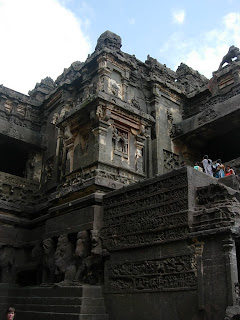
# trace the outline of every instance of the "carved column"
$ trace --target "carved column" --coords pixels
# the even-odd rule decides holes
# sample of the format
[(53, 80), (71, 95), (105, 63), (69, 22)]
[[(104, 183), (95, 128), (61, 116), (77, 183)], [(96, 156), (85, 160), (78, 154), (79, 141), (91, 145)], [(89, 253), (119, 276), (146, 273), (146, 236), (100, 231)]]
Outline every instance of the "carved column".
[(94, 149), (96, 153), (97, 151), (98, 157), (97, 155), (98, 160), (110, 160), (110, 154), (108, 155), (107, 149), (108, 149), (106, 137), (110, 124), (106, 121), (108, 120), (110, 116), (108, 110), (103, 105), (99, 105), (96, 109), (96, 110), (92, 111), (91, 115), (91, 119), (94, 123), (94, 127), (92, 131), (95, 137), (95, 147)]
[(144, 143), (145, 137), (140, 135), (138, 135), (136, 136), (135, 149), (136, 147), (135, 156), (135, 168), (137, 172), (142, 173), (143, 173), (143, 153)]
[(152, 147), (151, 132), (151, 128), (149, 127), (147, 128), (146, 129), (146, 145), (145, 168), (146, 168), (145, 170), (147, 174), (148, 177), (152, 177), (153, 175), (152, 155)]
[(225, 256), (226, 275), (227, 292), (228, 302), (228, 306), (236, 305), (237, 303), (235, 288), (235, 287), (238, 282), (237, 262), (236, 255), (236, 249), (235, 242), (230, 235), (229, 238), (224, 240), (223, 239), (224, 258)]
[(197, 278), (198, 296), (198, 306), (199, 310), (205, 309), (204, 308), (205, 303), (204, 300), (204, 292), (203, 273), (203, 263), (202, 256), (203, 252), (204, 244), (203, 242), (196, 242), (195, 245), (195, 251), (197, 266)]
[(100, 92), (104, 92), (107, 93), (108, 91), (108, 80), (110, 76), (111, 71), (107, 68), (107, 61), (105, 57), (104, 56), (100, 56), (98, 60), (99, 67), (98, 74), (99, 74), (98, 89)]

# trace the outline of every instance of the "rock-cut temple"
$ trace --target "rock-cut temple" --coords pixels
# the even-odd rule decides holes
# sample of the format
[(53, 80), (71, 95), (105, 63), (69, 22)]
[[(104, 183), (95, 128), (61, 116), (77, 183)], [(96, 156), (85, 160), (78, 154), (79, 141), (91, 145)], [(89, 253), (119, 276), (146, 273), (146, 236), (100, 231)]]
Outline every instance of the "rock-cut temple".
[[(99, 38), (94, 52), (83, 62), (75, 61), (54, 81), (47, 76), (27, 96), (0, 85), (0, 311), (2, 316), (9, 305), (15, 307), (18, 320), (182, 320), (240, 320), (240, 195), (239, 191), (240, 157), (240, 51), (232, 45), (210, 80), (183, 63), (174, 72), (150, 56), (143, 62), (121, 50), (121, 37), (107, 30)], [(201, 161), (205, 154), (213, 160), (220, 159), (234, 169), (236, 174), (219, 179), (193, 169), (195, 161)]]

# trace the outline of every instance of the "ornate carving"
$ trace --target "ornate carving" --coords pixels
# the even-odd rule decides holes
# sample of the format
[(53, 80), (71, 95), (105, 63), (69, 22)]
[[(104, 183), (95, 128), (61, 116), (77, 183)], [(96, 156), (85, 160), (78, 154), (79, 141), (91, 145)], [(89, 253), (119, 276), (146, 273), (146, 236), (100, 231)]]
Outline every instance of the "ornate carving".
[(15, 251), (14, 248), (5, 246), (0, 248), (0, 259), (1, 277), (0, 281), (3, 283), (10, 283), (13, 281), (13, 277), (12, 268), (14, 264)]
[(177, 80), (179, 84), (180, 84), (187, 94), (189, 94), (195, 91), (196, 92), (197, 90), (197, 92), (208, 84), (208, 80), (205, 76), (201, 75), (198, 71), (194, 70), (183, 63), (181, 63), (176, 72), (177, 74)]
[(198, 124), (201, 125), (207, 122), (211, 121), (217, 117), (218, 115), (216, 111), (210, 108), (202, 112), (203, 113), (198, 116)]
[(43, 274), (42, 283), (45, 284), (50, 283), (54, 283), (55, 275), (55, 260), (54, 262), (55, 246), (53, 240), (50, 238), (43, 240), (43, 249), (44, 253), (43, 258)]
[(158, 260), (150, 260), (133, 262), (115, 263), (110, 264), (109, 271), (109, 281), (110, 291), (116, 292), (121, 291), (128, 291), (132, 292), (145, 291), (162, 291), (170, 289), (173, 290), (196, 288), (197, 283), (196, 274), (196, 261), (194, 256), (190, 255), (184, 255), (180, 256), (170, 257)]
[(78, 232), (77, 237), (77, 239), (75, 253), (77, 261), (77, 271), (75, 277), (75, 281), (79, 282), (83, 282), (84, 280), (84, 273), (85, 269), (84, 260), (86, 257), (90, 255), (90, 240), (89, 233), (85, 230), (83, 231)]
[(232, 45), (229, 49), (228, 52), (223, 58), (219, 66), (218, 70), (220, 70), (222, 67), (224, 63), (228, 63), (228, 64), (232, 62), (232, 59), (237, 58), (238, 61), (240, 57), (240, 53), (239, 48), (236, 47)]
[(54, 157), (49, 158), (46, 162), (45, 167), (45, 181), (51, 180), (53, 175), (54, 161)]
[(115, 236), (104, 239), (104, 247), (111, 251), (125, 249), (130, 248), (147, 246), (157, 244), (163, 243), (174, 240), (185, 239), (189, 233), (189, 229), (186, 227), (177, 228), (155, 232), (140, 234), (126, 235), (117, 237)]
[(155, 206), (160, 206), (164, 204), (168, 201), (182, 200), (188, 196), (188, 189), (186, 185), (186, 187), (178, 188), (171, 190), (150, 195), (144, 195), (144, 189), (140, 192), (138, 193), (143, 195), (137, 199), (131, 201), (131, 200), (125, 203), (121, 203), (120, 205), (105, 209), (105, 214), (107, 218), (113, 217), (118, 215), (122, 213), (124, 211), (125, 213), (144, 208)]
[(28, 92), (28, 93), (30, 96), (38, 99), (40, 93), (43, 97), (44, 96), (48, 94), (56, 88), (56, 84), (55, 83), (50, 77), (46, 77), (45, 79), (41, 80), (41, 82), (36, 84), (34, 89)]
[(230, 194), (225, 186), (217, 184), (210, 184), (209, 186), (203, 187), (199, 187), (197, 190), (197, 195), (196, 193), (197, 199), (197, 203), (200, 205), (204, 205), (208, 204), (217, 203), (221, 201), (226, 201), (228, 198), (229, 200), (233, 198), (233, 195)]
[(179, 155), (178, 155), (167, 150), (163, 150), (164, 160), (164, 168), (170, 171), (171, 170), (180, 168), (180, 164)]
[(76, 268), (74, 258), (74, 248), (72, 244), (69, 240), (67, 234), (62, 234), (60, 237), (59, 235), (56, 251), (54, 255), (55, 264), (56, 266), (55, 270), (55, 274), (58, 279), (63, 281), (60, 282), (60, 285), (67, 285), (71, 283), (74, 279), (76, 274)]
[(182, 134), (183, 132), (183, 127), (181, 123), (177, 123), (179, 124), (172, 124), (172, 127), (170, 131), (170, 137), (173, 138), (177, 136)]
[(118, 82), (112, 79), (109, 79), (108, 82), (108, 89), (109, 93), (110, 93), (119, 98), (122, 99), (122, 91), (121, 84), (117, 83)]
[(127, 191), (129, 192), (123, 192), (114, 196), (114, 195), (110, 197), (105, 197), (104, 201), (105, 209), (105, 217), (108, 216), (108, 206), (111, 206), (119, 204), (121, 207), (122, 203), (120, 202), (128, 202), (130, 199), (132, 203), (133, 202), (137, 201), (142, 198), (150, 196), (157, 192), (159, 193), (163, 192), (167, 190), (175, 189), (176, 186), (187, 186), (187, 174), (185, 173), (178, 173), (175, 175), (170, 177), (164, 178), (159, 178), (158, 180), (145, 185), (144, 187), (138, 188), (134, 188), (130, 190)]
[(116, 34), (109, 31), (107, 31), (100, 35), (100, 36), (98, 39), (97, 44), (95, 50), (99, 50), (99, 51), (105, 48), (108, 48), (114, 51), (119, 51), (122, 45), (121, 42), (121, 38)]
[(56, 80), (56, 84), (60, 86), (62, 83), (66, 82), (70, 82), (70, 83), (76, 79), (76, 78), (80, 76), (80, 72), (84, 64), (85, 63), (83, 63), (79, 61), (75, 61), (77, 62), (73, 62), (69, 68), (65, 68), (63, 72)]
[(118, 128), (114, 126), (113, 128), (112, 135), (113, 143), (113, 147), (114, 151), (119, 152), (123, 154), (128, 155), (128, 132)]
[(135, 96), (131, 101), (131, 106), (139, 110), (140, 110), (140, 104), (138, 100), (136, 100)]

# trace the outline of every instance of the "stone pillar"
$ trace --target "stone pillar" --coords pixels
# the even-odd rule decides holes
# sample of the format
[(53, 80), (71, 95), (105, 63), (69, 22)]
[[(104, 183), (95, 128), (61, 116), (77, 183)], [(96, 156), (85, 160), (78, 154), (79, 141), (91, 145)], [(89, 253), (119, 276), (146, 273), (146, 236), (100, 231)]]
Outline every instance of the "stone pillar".
[(198, 296), (198, 306), (199, 310), (205, 309), (204, 308), (205, 303), (204, 300), (204, 292), (203, 273), (203, 263), (202, 256), (203, 252), (204, 244), (203, 242), (196, 242), (195, 245), (195, 252), (197, 267), (197, 278)]
[(92, 131), (95, 137), (95, 143), (94, 152), (97, 152), (97, 158), (99, 161), (110, 160), (111, 155), (109, 151), (109, 146), (107, 145), (107, 141), (106, 137), (108, 132), (109, 126), (108, 120), (110, 117), (110, 111), (103, 105), (99, 104), (96, 109), (92, 111), (90, 116), (93, 123), (93, 127), (94, 127)]
[(231, 236), (230, 235), (227, 239), (223, 240), (223, 245), (225, 261), (226, 271), (226, 280), (227, 290), (228, 306), (232, 306), (237, 304), (237, 298), (235, 289), (236, 285), (238, 282), (237, 261), (236, 256), (236, 248), (235, 243)]

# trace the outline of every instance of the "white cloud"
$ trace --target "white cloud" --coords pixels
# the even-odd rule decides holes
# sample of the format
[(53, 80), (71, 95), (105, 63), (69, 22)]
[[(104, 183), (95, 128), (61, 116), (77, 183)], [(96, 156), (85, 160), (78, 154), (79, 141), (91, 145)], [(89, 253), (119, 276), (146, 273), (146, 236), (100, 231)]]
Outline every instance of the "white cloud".
[(36, 83), (47, 76), (51, 77), (55, 80), (63, 71), (64, 68), (69, 67), (71, 63), (78, 60), (84, 62), (90, 50), (90, 43), (88, 39), (82, 31), (81, 21), (76, 18), (73, 13), (65, 8), (56, 0), (0, 0), (0, 16), (1, 42), (0, 65), (0, 83), (15, 90), (26, 94), (29, 90), (33, 89)]
[(185, 19), (185, 12), (182, 8), (181, 10), (177, 10), (172, 12), (172, 14), (173, 22), (179, 24), (183, 24)]
[(164, 44), (160, 50), (161, 57), (162, 56), (167, 53), (168, 55), (168, 63), (173, 65), (169, 66), (175, 69), (183, 62), (203, 74), (208, 78), (212, 78), (212, 72), (217, 70), (220, 63), (223, 57), (228, 51), (228, 50), (231, 45), (240, 46), (240, 13), (230, 13), (223, 17), (218, 27), (207, 32), (199, 35), (195, 38), (187, 38), (181, 33), (176, 33), (172, 34), (168, 41)]
[(134, 23), (135, 25), (135, 19), (133, 18), (129, 18), (128, 20), (129, 24), (133, 25)]

